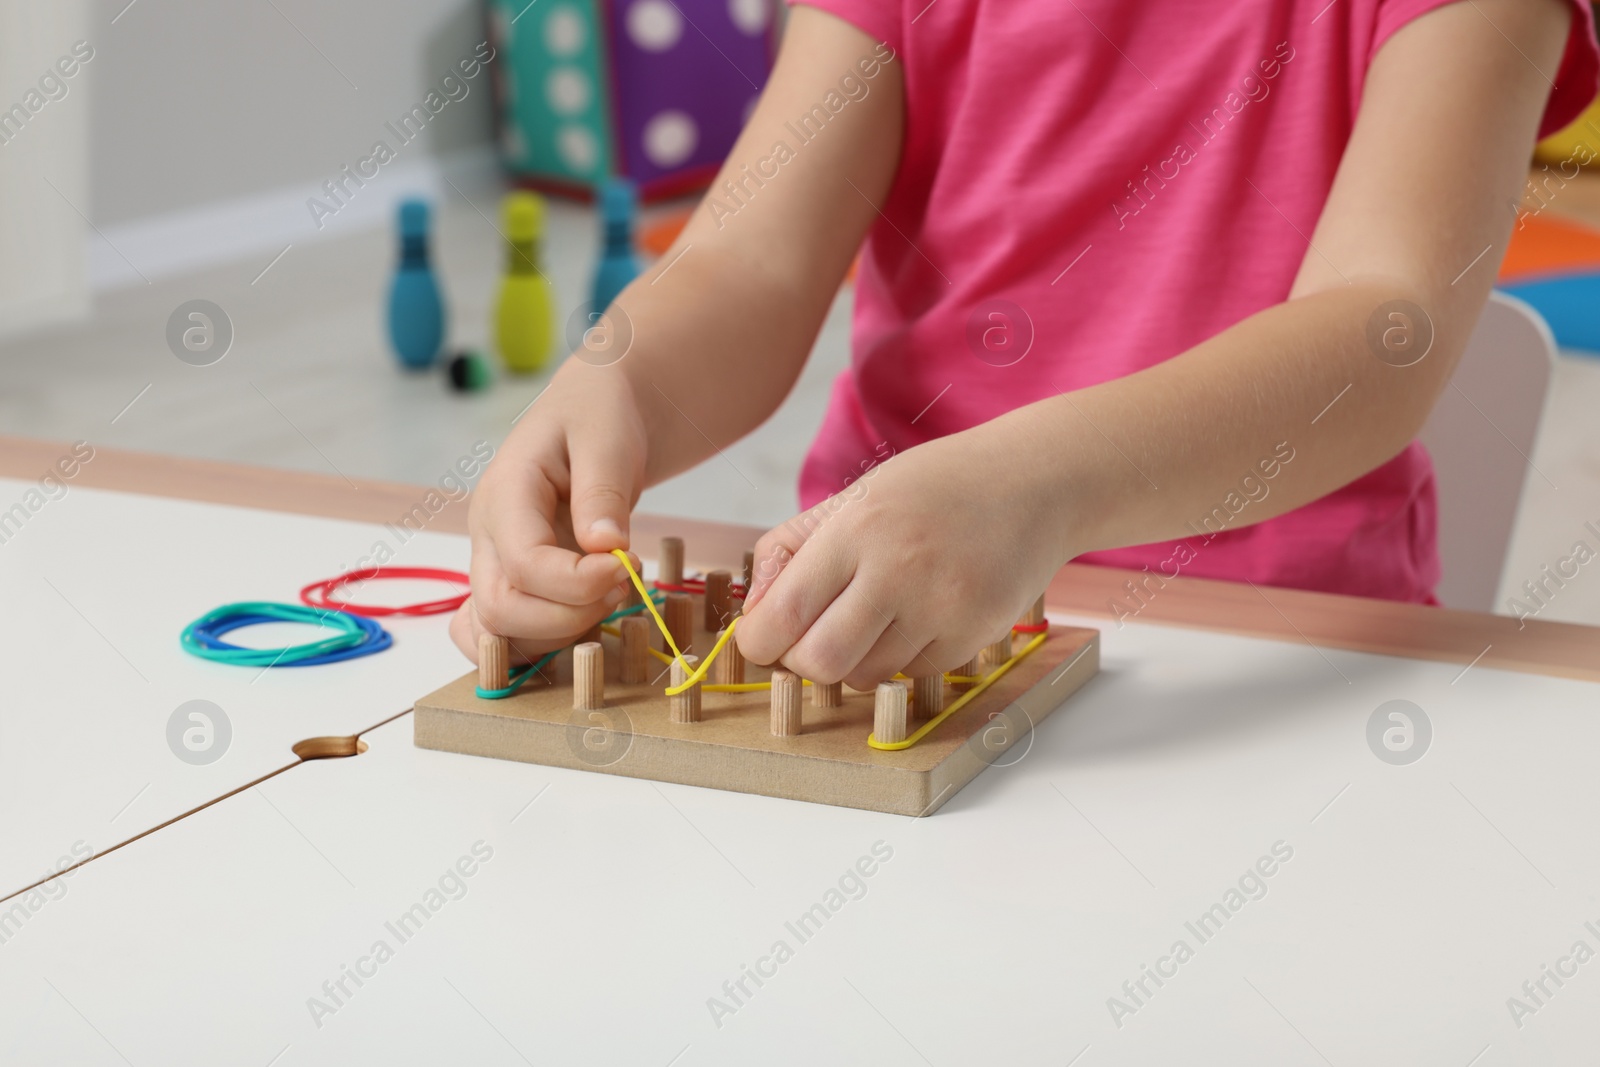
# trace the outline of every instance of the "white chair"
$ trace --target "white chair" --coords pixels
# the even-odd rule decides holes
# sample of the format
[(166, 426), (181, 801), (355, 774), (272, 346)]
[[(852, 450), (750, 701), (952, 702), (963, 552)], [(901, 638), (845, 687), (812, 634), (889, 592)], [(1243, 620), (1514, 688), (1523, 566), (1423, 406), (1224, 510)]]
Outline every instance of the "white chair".
[(1437, 481), (1442, 578), (1435, 592), (1445, 607), (1479, 611), (1495, 611), (1508, 546), (1520, 504), (1556, 358), (1554, 336), (1540, 315), (1521, 300), (1494, 291), (1484, 309), (1449, 385), (1445, 388), (1419, 437), (1433, 458)]

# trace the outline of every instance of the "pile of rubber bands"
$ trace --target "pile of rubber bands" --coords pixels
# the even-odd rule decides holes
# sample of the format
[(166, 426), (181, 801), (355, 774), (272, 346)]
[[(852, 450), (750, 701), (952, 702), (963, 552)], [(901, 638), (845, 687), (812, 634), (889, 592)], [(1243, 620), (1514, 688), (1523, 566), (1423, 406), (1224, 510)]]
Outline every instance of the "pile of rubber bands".
[[(228, 664), (266, 668), (313, 666), (348, 660), (381, 652), (393, 645), (393, 636), (374, 619), (391, 616), (424, 616), (453, 611), (467, 599), (467, 592), (406, 606), (366, 605), (335, 599), (334, 594), (352, 583), (383, 579), (417, 579), (443, 581), (465, 589), (469, 582), (468, 574), (435, 568), (377, 567), (359, 569), (309, 584), (300, 591), (301, 605), (259, 601), (232, 603), (214, 609), (187, 625), (179, 638), (184, 649), (197, 657)], [(227, 634), (252, 625), (281, 622), (300, 623), (333, 630), (335, 634), (309, 642), (277, 648), (250, 648), (223, 640)]]

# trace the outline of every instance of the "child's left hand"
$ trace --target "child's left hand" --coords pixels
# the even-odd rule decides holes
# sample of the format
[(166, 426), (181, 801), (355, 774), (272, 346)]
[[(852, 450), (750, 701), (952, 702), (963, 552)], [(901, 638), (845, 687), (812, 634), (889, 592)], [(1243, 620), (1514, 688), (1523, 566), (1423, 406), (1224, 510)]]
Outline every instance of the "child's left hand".
[(1006, 635), (1072, 554), (1068, 506), (1031, 476), (1027, 453), (992, 423), (917, 446), (868, 471), (844, 491), (766, 534), (757, 544), (753, 585), (736, 632), (740, 651), (755, 664), (780, 664), (814, 682), (842, 681), (859, 690), (902, 672), (913, 677), (957, 669), (985, 646)]

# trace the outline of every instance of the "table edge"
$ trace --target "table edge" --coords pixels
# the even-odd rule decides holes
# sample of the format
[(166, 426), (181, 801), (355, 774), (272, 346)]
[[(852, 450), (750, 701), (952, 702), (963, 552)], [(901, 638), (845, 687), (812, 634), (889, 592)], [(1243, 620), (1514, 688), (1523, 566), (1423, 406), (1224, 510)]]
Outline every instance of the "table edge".
[[(1342, 595), (1185, 576), (1174, 577), (1075, 563), (1063, 567), (1046, 592), (1047, 606), (1054, 611), (1114, 620), (1196, 628), (1328, 648), (1600, 681), (1600, 628), (1581, 624), (1511, 617)], [(466, 499), (449, 500), (432, 487), (98, 447), (89, 462), (80, 464), (67, 485), (321, 517), (390, 524), (432, 496), (445, 504), (428, 519), (429, 530), (466, 534)], [(683, 536), (691, 562), (736, 565), (764, 530), (758, 527), (637, 513), (632, 528), (634, 543), (647, 545), (667, 533)], [(0, 435), (0, 476), (22, 480), (39, 480), (73, 449), (69, 444)]]

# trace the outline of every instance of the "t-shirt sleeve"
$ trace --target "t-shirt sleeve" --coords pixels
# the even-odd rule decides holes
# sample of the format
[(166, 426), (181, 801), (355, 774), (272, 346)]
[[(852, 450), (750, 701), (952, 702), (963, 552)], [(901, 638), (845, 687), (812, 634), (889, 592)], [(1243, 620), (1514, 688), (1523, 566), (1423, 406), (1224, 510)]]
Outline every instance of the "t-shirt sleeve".
[(791, 6), (802, 3), (830, 13), (850, 23), (874, 39), (885, 42), (898, 54), (902, 51), (902, 10), (900, 0), (789, 0)]
[[(1563, 128), (1575, 120), (1595, 97), (1600, 83), (1600, 47), (1597, 43), (1594, 13), (1589, 0), (1564, 0), (1572, 13), (1571, 27), (1565, 49), (1539, 129), (1538, 137), (1542, 138)], [(1379, 8), (1369, 61), (1394, 32), (1414, 19), (1456, 0), (1385, 0)], [(842, 0), (848, 6), (853, 0)]]

